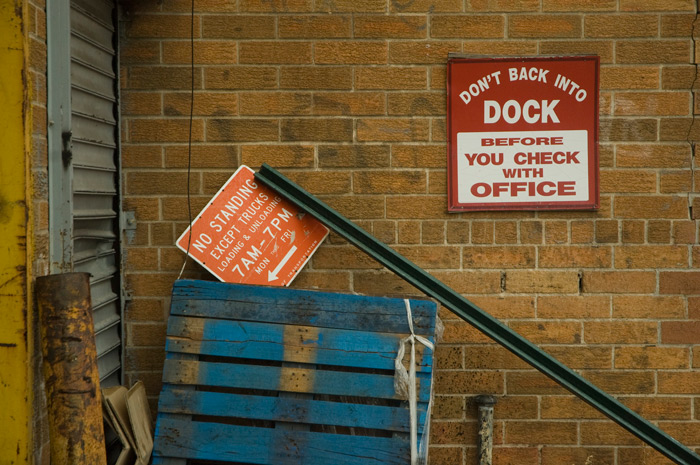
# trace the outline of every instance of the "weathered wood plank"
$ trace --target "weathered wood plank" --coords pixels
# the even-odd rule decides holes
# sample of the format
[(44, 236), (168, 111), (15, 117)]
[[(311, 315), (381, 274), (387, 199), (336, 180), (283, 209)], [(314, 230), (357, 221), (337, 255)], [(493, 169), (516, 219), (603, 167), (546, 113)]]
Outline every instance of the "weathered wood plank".
[[(357, 367), (376, 369), (393, 370), (395, 358), (403, 335), (362, 331), (352, 331), (304, 326), (281, 325), (277, 324), (172, 316), (169, 320), (166, 347), (167, 352), (176, 352), (253, 359)], [(432, 366), (432, 351), (419, 344), (417, 348), (417, 371), (430, 371)]]
[[(386, 375), (333, 371), (291, 367), (276, 367), (241, 364), (177, 360), (166, 359), (164, 367), (163, 382), (182, 385), (197, 385), (249, 389), (362, 397), (401, 400), (394, 390), (394, 377)], [(430, 390), (430, 373), (417, 373), (418, 401), (427, 402)]]
[(160, 456), (205, 460), (214, 460), (271, 465), (386, 465), (397, 464), (406, 465), (410, 460), (410, 450), (408, 438), (381, 438), (362, 436), (355, 436), (264, 428), (244, 427), (214, 423), (186, 422), (168, 419), (161, 422), (156, 453)]
[[(166, 413), (228, 417), (336, 426), (355, 427), (408, 433), (410, 429), (408, 408), (335, 402), (306, 399), (298, 399), (198, 391), (188, 391), (166, 385), (161, 393), (160, 402), (160, 411)], [(421, 402), (418, 406), (418, 430), (420, 434), (423, 430), (427, 404)]]
[[(289, 289), (282, 288), (240, 285), (191, 280), (175, 281), (172, 299), (171, 314), (301, 325), (318, 327), (409, 334), (404, 299), (379, 297), (298, 290), (290, 296)], [(435, 329), (435, 303), (428, 300), (410, 299), (416, 335), (433, 336)]]

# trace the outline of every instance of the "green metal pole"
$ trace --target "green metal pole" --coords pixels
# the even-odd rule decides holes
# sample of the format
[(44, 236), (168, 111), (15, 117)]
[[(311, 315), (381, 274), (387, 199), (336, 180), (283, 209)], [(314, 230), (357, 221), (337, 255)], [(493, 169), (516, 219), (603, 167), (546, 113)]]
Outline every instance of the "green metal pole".
[(284, 196), (303, 210), (311, 214), (328, 227), (418, 289), (435, 299), (458, 316), (537, 369), (670, 459), (681, 465), (700, 465), (700, 457), (688, 448), (535, 345), (395, 251), (373, 237), (331, 208), (269, 166), (264, 164), (255, 177)]

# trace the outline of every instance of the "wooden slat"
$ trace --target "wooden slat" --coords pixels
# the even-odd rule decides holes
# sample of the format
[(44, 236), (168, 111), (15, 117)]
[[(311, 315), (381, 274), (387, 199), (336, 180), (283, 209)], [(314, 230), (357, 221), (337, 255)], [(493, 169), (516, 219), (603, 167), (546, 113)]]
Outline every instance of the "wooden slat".
[[(331, 371), (302, 368), (278, 367), (179, 360), (165, 360), (163, 382), (173, 384), (194, 385), (307, 393), (389, 399), (402, 399), (394, 392), (394, 377), (385, 375)], [(428, 401), (430, 386), (430, 373), (417, 373), (418, 400), (424, 402)]]
[[(297, 290), (292, 294), (285, 288), (265, 287), (190, 280), (175, 281), (172, 298), (171, 315), (194, 316), (312, 326), (326, 328), (365, 330), (390, 333), (409, 333), (405, 307), (403, 299)], [(428, 300), (410, 299), (416, 334), (428, 336), (435, 334), (435, 304)]]
[[(330, 329), (323, 329), (307, 326), (298, 326), (239, 321), (193, 318), (172, 316), (168, 323), (167, 351), (240, 358), (368, 368), (393, 370), (395, 358), (403, 335), (398, 334)], [(432, 351), (418, 344), (417, 371), (430, 371), (432, 363)]]
[[(161, 393), (159, 410), (164, 413), (171, 413), (252, 419), (298, 423), (354, 427), (408, 433), (410, 429), (408, 408), (335, 402), (306, 399), (285, 398), (200, 391), (188, 391), (166, 385)], [(420, 403), (418, 410), (418, 432), (422, 434), (427, 404)]]
[(172, 420), (162, 420), (158, 425), (156, 434), (159, 438), (155, 451), (157, 455), (167, 457), (182, 457), (201, 460), (213, 460), (274, 465), (384, 465), (399, 464), (406, 465), (411, 460), (408, 438), (380, 438), (284, 430), (269, 428), (253, 428), (213, 423), (187, 422)]

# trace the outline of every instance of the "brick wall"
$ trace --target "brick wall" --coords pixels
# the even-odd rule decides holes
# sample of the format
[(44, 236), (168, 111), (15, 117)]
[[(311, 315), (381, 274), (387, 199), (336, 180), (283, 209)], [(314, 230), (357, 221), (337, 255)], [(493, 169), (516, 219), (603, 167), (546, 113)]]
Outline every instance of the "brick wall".
[[(267, 162), (495, 316), (690, 446), (700, 448), (700, 258), (692, 144), (700, 133), (694, 119), (695, 50), (692, 37), (697, 8), (694, 0), (242, 0), (195, 3), (195, 92), (191, 192), (195, 215), (241, 162), (255, 168)], [(446, 197), (445, 66), (448, 52), (490, 55), (597, 54), (601, 59), (600, 126), (601, 209), (596, 212), (491, 212), (448, 214)], [(129, 8), (122, 30), (121, 61), (123, 129), (124, 209), (135, 211), (139, 228), (126, 248), (127, 282), (133, 297), (127, 307), (127, 367), (129, 381), (144, 380), (153, 396), (159, 391), (168, 296), (184, 257), (172, 244), (187, 224), (186, 180), (190, 74), (189, 61), (190, 1), (150, 0)], [(460, 320), (443, 311), (446, 330), (438, 355), (437, 393), (433, 421), (431, 464), (476, 464), (476, 394), (497, 395), (494, 464), (667, 464), (657, 453)], [(332, 234), (293, 286), (377, 294), (411, 293), (416, 291)], [(190, 263), (186, 276), (207, 278), (202, 271)]]
[[(33, 252), (32, 273), (34, 277), (49, 275), (48, 194), (47, 90), (46, 0), (29, 0), (25, 6), (25, 23), (28, 46), (28, 70), (26, 78), (28, 96), (31, 103), (32, 126), (29, 149), (31, 156), (30, 165), (32, 181), (29, 215), (32, 221)], [(41, 342), (38, 309), (32, 308), (31, 326), (33, 347), (30, 356), (33, 374), (31, 399), (33, 411), (32, 434), (30, 452), (30, 463), (41, 465), (49, 463), (49, 444), (46, 401), (42, 368)]]

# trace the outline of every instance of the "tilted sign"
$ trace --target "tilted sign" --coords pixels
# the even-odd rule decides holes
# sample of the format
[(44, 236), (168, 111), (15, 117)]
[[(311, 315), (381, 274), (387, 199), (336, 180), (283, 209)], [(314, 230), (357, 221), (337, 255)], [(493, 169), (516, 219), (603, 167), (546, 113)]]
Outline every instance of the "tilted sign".
[(189, 255), (220, 280), (226, 282), (285, 286), (291, 282), (328, 234), (328, 229), (312, 216), (303, 214), (299, 209), (272, 190), (256, 181), (253, 170), (246, 166), (241, 166), (223, 186), (180, 237), (175, 244)]
[(598, 154), (598, 92), (599, 58), (595, 56), (535, 58), (451, 58), (448, 62), (448, 199), (450, 211), (493, 210), (593, 209), (599, 207)]

